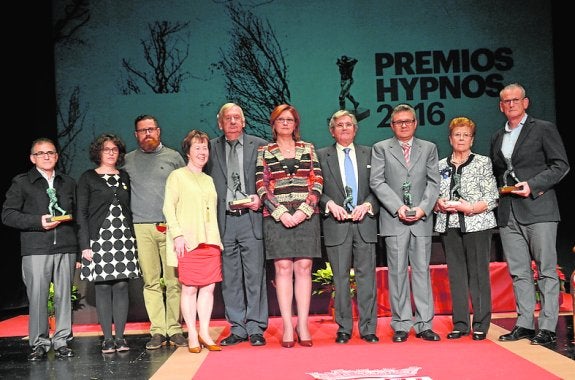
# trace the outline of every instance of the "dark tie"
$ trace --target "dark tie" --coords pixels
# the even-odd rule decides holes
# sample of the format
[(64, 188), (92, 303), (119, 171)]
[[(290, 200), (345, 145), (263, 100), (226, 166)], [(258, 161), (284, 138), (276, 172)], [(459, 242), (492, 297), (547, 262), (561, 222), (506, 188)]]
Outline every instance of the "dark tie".
[(407, 165), (408, 167), (410, 163), (410, 145), (407, 143), (402, 143), (401, 145), (403, 150), (403, 154)]
[(344, 148), (343, 150), (345, 154), (344, 165), (346, 180), (347, 185), (352, 189), (353, 201), (354, 208), (357, 204), (357, 183), (354, 169), (352, 161), (350, 157), (349, 153), (351, 149), (349, 148)]
[(238, 140), (226, 141), (230, 146), (230, 148), (227, 165), (228, 169), (228, 187), (233, 188), (234, 182), (234, 172), (237, 177), (240, 175), (238, 154), (236, 148), (239, 142)]

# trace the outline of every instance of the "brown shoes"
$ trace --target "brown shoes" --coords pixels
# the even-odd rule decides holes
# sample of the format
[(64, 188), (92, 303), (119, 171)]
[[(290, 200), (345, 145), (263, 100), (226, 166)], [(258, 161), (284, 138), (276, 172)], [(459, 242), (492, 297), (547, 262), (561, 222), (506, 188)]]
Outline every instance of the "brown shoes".
[(222, 347), (216, 344), (207, 344), (198, 334), (198, 339), (200, 346), (200, 350), (202, 346), (207, 348), (209, 352), (210, 351), (222, 351)]

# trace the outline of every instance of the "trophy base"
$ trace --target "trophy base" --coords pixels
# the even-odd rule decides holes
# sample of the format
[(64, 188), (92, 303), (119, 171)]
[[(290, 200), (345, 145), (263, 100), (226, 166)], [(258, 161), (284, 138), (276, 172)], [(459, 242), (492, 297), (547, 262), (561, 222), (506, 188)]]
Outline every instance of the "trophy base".
[(522, 188), (518, 188), (514, 186), (503, 186), (499, 188), (499, 193), (502, 194), (508, 194), (516, 190), (520, 190)]
[(412, 217), (416, 216), (416, 211), (414, 210), (409, 210), (405, 212), (405, 216), (408, 217)]
[(73, 219), (73, 216), (69, 214), (66, 215), (54, 216), (53, 216), (47, 219), (46, 221), (48, 222), (61, 221), (61, 222), (70, 221)]
[(244, 208), (244, 205), (252, 202), (252, 200), (249, 196), (248, 198), (239, 199), (232, 201), (228, 202), (228, 204), (231, 210), (241, 209)]

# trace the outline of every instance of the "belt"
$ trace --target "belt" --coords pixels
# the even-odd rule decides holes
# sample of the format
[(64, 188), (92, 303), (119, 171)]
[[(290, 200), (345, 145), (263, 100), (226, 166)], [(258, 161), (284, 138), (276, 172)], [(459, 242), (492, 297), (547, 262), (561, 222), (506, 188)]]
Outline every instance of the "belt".
[(232, 210), (226, 210), (226, 215), (233, 216), (240, 216), (245, 214), (248, 213), (249, 209), (245, 208), (244, 209)]
[(156, 226), (165, 224), (167, 222), (161, 221), (159, 222), (135, 222), (132, 224), (151, 224), (156, 225)]

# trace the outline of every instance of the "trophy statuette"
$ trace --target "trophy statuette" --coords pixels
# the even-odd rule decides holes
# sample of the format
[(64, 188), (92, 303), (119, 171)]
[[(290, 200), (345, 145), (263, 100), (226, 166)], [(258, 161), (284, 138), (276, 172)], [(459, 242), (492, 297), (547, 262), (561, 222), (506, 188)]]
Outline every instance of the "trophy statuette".
[[(241, 182), (239, 174), (234, 171), (231, 176), (233, 182), (231, 190), (234, 199), (228, 203), (231, 210), (235, 210), (243, 208), (244, 204), (252, 202), (251, 197), (244, 193), (241, 188)], [(238, 192), (243, 198), (238, 199), (237, 196)]]
[(461, 174), (457, 173), (453, 174), (453, 179), (454, 185), (450, 191), (450, 196), (449, 200), (445, 202), (446, 206), (451, 207), (459, 205), (460, 203), (459, 199), (460, 197), (459, 191), (461, 186)]
[[(47, 188), (46, 192), (47, 192), (49, 199), (49, 203), (48, 210), (51, 217), (46, 220), (47, 222), (62, 221), (69, 221), (73, 219), (72, 215), (66, 213), (66, 211), (59, 206), (57, 202), (57, 197), (55, 188)], [(56, 215), (56, 211), (62, 214), (60, 215)]]
[(409, 217), (413, 217), (416, 215), (416, 211), (411, 209), (413, 207), (412, 195), (411, 195), (410, 191), (411, 187), (411, 183), (407, 181), (405, 181), (402, 185), (403, 196), (403, 200), (404, 204), (408, 206), (411, 210), (409, 210), (405, 212), (405, 216)]
[(507, 166), (507, 170), (504, 172), (503, 177), (503, 184), (504, 185), (499, 188), (499, 193), (502, 194), (507, 194), (512, 192), (513, 191), (519, 189), (512, 185), (508, 185), (507, 181), (507, 177), (510, 176), (517, 183), (521, 181), (517, 178), (517, 177), (514, 171), (514, 168), (512, 164), (511, 158), (507, 157), (505, 157), (505, 161)]
[(351, 214), (354, 208), (353, 203), (353, 189), (349, 186), (345, 186), (345, 192), (346, 196), (343, 202), (343, 208), (347, 210), (348, 212), (346, 218), (346, 219), (350, 219), (352, 218)]

